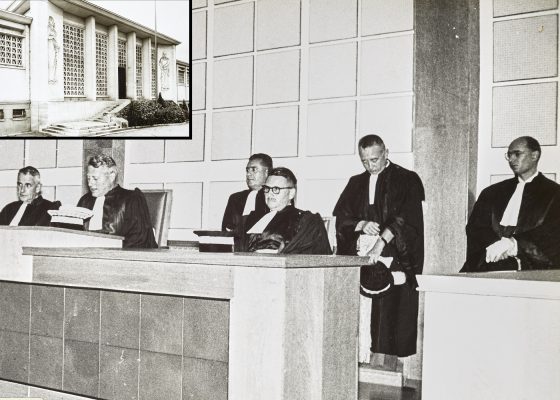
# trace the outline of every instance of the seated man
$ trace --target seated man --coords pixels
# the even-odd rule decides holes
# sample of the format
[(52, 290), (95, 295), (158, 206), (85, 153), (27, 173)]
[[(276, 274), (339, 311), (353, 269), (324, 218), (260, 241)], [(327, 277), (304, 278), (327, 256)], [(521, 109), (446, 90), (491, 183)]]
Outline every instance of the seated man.
[(232, 231), (238, 233), (238, 228), (242, 221), (242, 217), (248, 215), (251, 211), (255, 211), (257, 215), (262, 216), (268, 211), (264, 198), (264, 194), (261, 189), (267, 178), (269, 172), (273, 167), (273, 163), (271, 157), (266, 154), (259, 153), (251, 156), (246, 167), (246, 182), (249, 189), (234, 193), (230, 196), (223, 216), (222, 227), (222, 231)]
[(0, 213), (0, 225), (21, 226), (49, 226), (51, 217), (47, 212), (49, 210), (58, 210), (62, 204), (58, 201), (52, 202), (45, 199), (41, 196), (41, 179), (39, 171), (31, 165), (18, 170), (17, 185), (17, 194), (19, 201), (10, 203), (4, 207)]
[(509, 146), (506, 158), (515, 176), (510, 179), (491, 185), (482, 191), (474, 206), (466, 227), (467, 239), (467, 258), (461, 272), (482, 272), (486, 271), (560, 268), (560, 185), (546, 177), (538, 171), (538, 164), (541, 154), (541, 147), (537, 140), (527, 135), (514, 140)]
[(84, 222), (84, 230), (99, 231), (105, 233), (124, 236), (123, 248), (157, 248), (148, 208), (144, 195), (138, 188), (131, 190), (124, 189), (117, 184), (117, 176), (116, 163), (111, 157), (103, 155), (96, 155), (89, 160), (87, 170), (87, 180), (90, 191), (80, 198), (77, 206), (93, 210), (93, 216)]
[(263, 188), (266, 204), (270, 211), (261, 217), (253, 210), (245, 220), (246, 233), (242, 238), (241, 251), (292, 254), (331, 254), (331, 249), (328, 237), (321, 215), (297, 209), (291, 204), (297, 192), (297, 180), (293, 173), (287, 168), (279, 167), (271, 170)]

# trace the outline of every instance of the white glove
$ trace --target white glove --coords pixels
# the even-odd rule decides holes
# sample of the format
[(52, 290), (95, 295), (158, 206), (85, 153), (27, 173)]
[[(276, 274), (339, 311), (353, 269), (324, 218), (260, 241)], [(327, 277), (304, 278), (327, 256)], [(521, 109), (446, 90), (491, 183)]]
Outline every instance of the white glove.
[(394, 281), (394, 285), (401, 285), (405, 283), (406, 281), (406, 276), (404, 272), (400, 271), (394, 271), (396, 272), (391, 272), (393, 276)]
[(503, 237), (500, 240), (495, 242), (486, 248), (486, 262), (496, 262), (507, 258), (508, 257), (512, 257), (517, 255), (517, 242), (514, 240), (516, 239)]

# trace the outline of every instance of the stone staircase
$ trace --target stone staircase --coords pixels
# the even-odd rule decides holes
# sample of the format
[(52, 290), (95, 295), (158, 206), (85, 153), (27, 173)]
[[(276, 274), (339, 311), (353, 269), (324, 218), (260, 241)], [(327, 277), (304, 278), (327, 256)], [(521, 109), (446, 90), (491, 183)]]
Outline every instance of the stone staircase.
[(53, 136), (58, 136), (62, 137), (73, 136), (87, 137), (105, 135), (120, 131), (123, 127), (123, 121), (114, 116), (131, 102), (127, 99), (122, 99), (106, 107), (94, 116), (83, 121), (75, 121), (56, 124), (51, 125), (41, 130), (41, 132)]

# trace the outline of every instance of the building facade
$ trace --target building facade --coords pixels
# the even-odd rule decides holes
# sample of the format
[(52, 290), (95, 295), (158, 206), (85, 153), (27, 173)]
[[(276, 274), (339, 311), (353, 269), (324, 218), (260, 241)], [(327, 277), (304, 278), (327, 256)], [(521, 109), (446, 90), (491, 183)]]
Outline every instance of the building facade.
[(6, 11), (0, 11), (0, 78), (5, 88), (0, 94), (0, 135), (29, 131), (36, 132), (54, 123), (85, 119), (94, 115), (120, 99), (154, 99), (161, 93), (163, 99), (177, 101), (185, 97), (178, 95), (176, 47), (180, 42), (96, 5), (84, 0), (50, 0), (44, 1), (14, 0)]

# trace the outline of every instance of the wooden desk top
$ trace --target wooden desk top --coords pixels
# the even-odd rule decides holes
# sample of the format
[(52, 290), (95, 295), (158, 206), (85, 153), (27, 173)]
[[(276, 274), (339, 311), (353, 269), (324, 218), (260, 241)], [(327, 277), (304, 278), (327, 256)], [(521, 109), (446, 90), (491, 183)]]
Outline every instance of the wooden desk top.
[(37, 226), (0, 226), (0, 230), (11, 231), (35, 231), (54, 232), (58, 232), (79, 235), (96, 237), (109, 238), (120, 240), (124, 240), (124, 237), (116, 235), (111, 235), (103, 233), (80, 230), (69, 229), (57, 227)]
[(419, 284), (418, 291), (479, 295), (549, 299), (560, 300), (560, 270), (527, 270), (525, 271), (508, 271), (477, 273), (467, 273), (444, 275), (423, 275), (417, 276)]
[(23, 247), (23, 254), (36, 256), (110, 260), (159, 262), (164, 263), (193, 264), (201, 264), (231, 266), (272, 268), (302, 268), (325, 267), (356, 267), (367, 263), (368, 257), (346, 256), (302, 255), (284, 255), (249, 253), (202, 253), (186, 249), (125, 249), (103, 248), (55, 248)]

